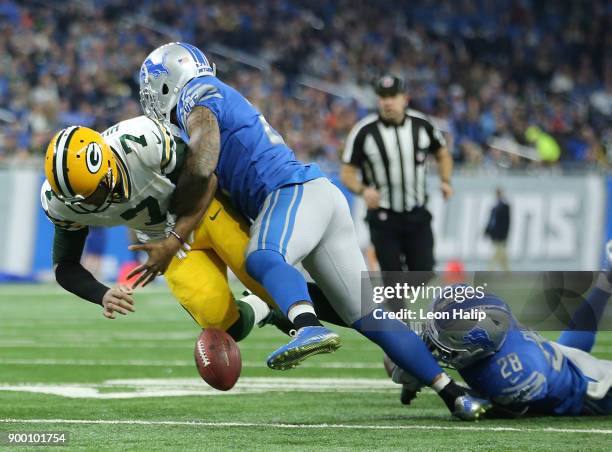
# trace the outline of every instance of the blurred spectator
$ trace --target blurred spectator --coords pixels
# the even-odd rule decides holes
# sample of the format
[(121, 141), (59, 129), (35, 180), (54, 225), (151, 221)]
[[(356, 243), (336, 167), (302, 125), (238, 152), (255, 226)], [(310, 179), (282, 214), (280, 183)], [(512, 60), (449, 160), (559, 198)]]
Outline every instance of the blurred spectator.
[[(162, 43), (180, 39), (196, 43), (218, 63), (220, 76), (240, 89), (256, 104), (302, 158), (323, 161), (329, 166), (337, 162), (336, 152), (354, 122), (375, 104), (368, 84), (385, 70), (399, 73), (408, 81), (414, 106), (449, 126), (444, 130), (455, 134), (453, 154), (456, 160), (468, 163), (526, 165), (525, 160), (493, 152), (487, 144), (493, 136), (507, 136), (524, 145), (527, 127), (536, 126), (559, 144), (559, 161), (608, 165), (612, 135), (612, 57), (609, 50), (612, 39), (612, 12), (606, 0), (576, 2), (548, 0), (463, 0), (417, 0), (410, 2), (351, 0), (267, 0), (252, 3), (246, 0), (160, 2), (145, 0), (136, 7), (126, 0), (60, 1), (56, 2), (0, 0), (0, 159), (29, 154), (40, 156), (53, 132), (74, 122), (101, 129), (138, 112), (138, 70), (146, 54)], [(219, 45), (229, 48), (232, 58), (223, 57)]]
[(560, 154), (560, 149), (558, 144), (552, 136), (544, 132), (536, 126), (531, 126), (526, 129), (525, 136), (528, 142), (534, 144), (538, 155), (544, 163), (553, 163), (559, 160)]

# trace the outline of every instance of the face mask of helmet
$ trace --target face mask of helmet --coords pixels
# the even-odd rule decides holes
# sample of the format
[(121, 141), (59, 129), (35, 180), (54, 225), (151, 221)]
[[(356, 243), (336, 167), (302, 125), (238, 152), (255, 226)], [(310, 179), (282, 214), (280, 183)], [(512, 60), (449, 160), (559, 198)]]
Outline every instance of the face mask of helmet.
[(112, 171), (110, 169), (103, 178), (94, 192), (86, 197), (78, 195), (73, 198), (65, 199), (61, 200), (73, 209), (81, 213), (99, 213), (108, 209), (112, 203), (120, 203), (123, 199), (122, 195), (114, 190), (117, 184), (113, 179)]

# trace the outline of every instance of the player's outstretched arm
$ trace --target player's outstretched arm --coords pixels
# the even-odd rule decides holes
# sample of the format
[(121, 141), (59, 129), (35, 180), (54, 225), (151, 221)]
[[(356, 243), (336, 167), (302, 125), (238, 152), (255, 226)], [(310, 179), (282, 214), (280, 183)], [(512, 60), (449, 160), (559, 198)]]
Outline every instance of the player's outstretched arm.
[(129, 312), (134, 312), (134, 301), (131, 296), (132, 292), (129, 288), (122, 286), (110, 288), (100, 282), (86, 269), (81, 265), (80, 260), (88, 232), (87, 228), (71, 231), (60, 228), (56, 226), (54, 234), (53, 257), (56, 280), (61, 287), (83, 299), (104, 307), (103, 316), (114, 320), (116, 312), (125, 315)]
[(214, 173), (218, 162), (220, 150), (220, 131), (216, 117), (208, 108), (197, 106), (192, 110), (187, 119), (187, 129), (190, 139), (188, 146), (189, 150), (172, 199), (170, 209), (177, 217), (173, 232), (169, 237), (158, 242), (129, 246), (130, 250), (137, 250), (146, 251), (149, 257), (147, 261), (132, 271), (128, 277), (139, 275), (133, 286), (146, 285), (158, 275), (164, 273), (175, 254), (179, 251), (198, 224), (212, 201), (217, 187), (217, 179)]

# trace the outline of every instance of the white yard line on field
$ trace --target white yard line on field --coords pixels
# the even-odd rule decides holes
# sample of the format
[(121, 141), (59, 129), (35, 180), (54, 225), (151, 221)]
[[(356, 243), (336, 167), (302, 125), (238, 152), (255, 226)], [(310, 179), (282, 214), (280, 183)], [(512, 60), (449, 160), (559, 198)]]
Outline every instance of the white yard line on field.
[[(36, 359), (14, 358), (0, 358), (0, 365), (44, 365), (53, 366), (57, 365), (78, 366), (124, 366), (179, 367), (193, 367), (196, 363), (191, 360), (110, 360), (102, 359), (98, 360), (94, 359)], [(343, 368), (352, 369), (380, 369), (383, 367), (382, 363), (366, 362), (314, 362), (310, 361), (300, 364), (304, 368), (316, 368), (339, 369)], [(264, 361), (260, 362), (242, 361), (242, 368), (263, 368), (267, 367)]]
[[(138, 379), (117, 379), (96, 383), (0, 383), (0, 391), (23, 392), (61, 396), (71, 398), (118, 399), (188, 396), (230, 396), (242, 394), (255, 394), (277, 392), (306, 392), (329, 393), (345, 392), (368, 393), (395, 393), (399, 392), (399, 386), (387, 379), (365, 378), (298, 378), (276, 377), (242, 377), (233, 389), (227, 392), (215, 390), (198, 378)], [(423, 394), (434, 395), (433, 391), (425, 390)]]
[[(125, 349), (184, 349), (191, 345), (187, 345), (181, 341), (158, 342), (132, 341), (128, 343), (113, 341), (109, 341), (101, 342), (98, 337), (95, 339), (80, 339), (73, 342), (66, 341), (62, 342), (46, 342), (42, 340), (30, 339), (10, 339), (4, 340), (0, 339), (0, 349), (13, 348), (56, 349), (94, 349), (98, 348)], [(262, 343), (239, 343), (240, 350), (262, 350), (270, 352), (276, 347), (273, 345)], [(347, 350), (362, 353), (372, 353), (381, 354), (380, 350), (376, 348), (365, 348), (361, 346), (342, 345), (343, 352)], [(192, 339), (194, 343), (197, 335), (194, 334)]]
[[(14, 334), (6, 334), (2, 330), (2, 340), (17, 341), (34, 340), (57, 341), (81, 342), (85, 340), (96, 341), (100, 341), (100, 331), (88, 330), (77, 333), (64, 333), (60, 331), (53, 331), (41, 332), (33, 331), (32, 334), (20, 332), (16, 329)], [(182, 331), (167, 331), (160, 333), (128, 331), (118, 332), (105, 332), (104, 335), (107, 340), (146, 341), (178, 341), (195, 340), (198, 334), (198, 330), (189, 331), (184, 330)]]
[(553, 427), (532, 428), (462, 425), (451, 426), (433, 425), (378, 425), (374, 424), (368, 425), (358, 424), (354, 425), (346, 424), (288, 424), (241, 422), (214, 422), (192, 421), (175, 421), (171, 420), (161, 421), (153, 421), (133, 419), (109, 420), (59, 419), (0, 419), (0, 423), (11, 424), (65, 424), (125, 425), (162, 426), (185, 426), (222, 428), (226, 427), (249, 428), (296, 429), (333, 429), (356, 430), (433, 430), (456, 431), (503, 432), (542, 433), (578, 433), (612, 435), (612, 429), (551, 428)]

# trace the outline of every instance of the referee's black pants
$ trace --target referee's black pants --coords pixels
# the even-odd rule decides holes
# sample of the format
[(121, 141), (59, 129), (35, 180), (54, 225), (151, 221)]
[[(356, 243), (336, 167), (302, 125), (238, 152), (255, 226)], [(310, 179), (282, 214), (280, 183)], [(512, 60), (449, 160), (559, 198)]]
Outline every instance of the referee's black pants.
[(431, 224), (432, 216), (426, 208), (416, 208), (409, 212), (399, 213), (383, 209), (369, 210), (366, 218), (370, 228), (371, 240), (375, 248), (381, 271), (432, 271), (434, 266), (434, 256), (433, 252), (434, 242)]
[[(409, 212), (399, 213), (384, 209), (368, 210), (366, 218), (369, 225), (372, 243), (382, 272), (401, 271), (420, 272), (424, 273), (404, 275), (401, 280), (417, 285), (427, 282), (433, 276), (434, 258), (434, 240), (431, 225), (432, 216), (426, 208), (416, 208)], [(387, 304), (387, 308), (393, 311), (398, 311), (404, 304), (391, 302)], [(386, 285), (391, 285), (398, 281), (393, 277), (383, 279)]]

